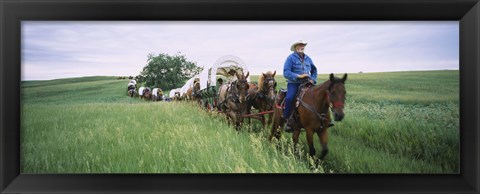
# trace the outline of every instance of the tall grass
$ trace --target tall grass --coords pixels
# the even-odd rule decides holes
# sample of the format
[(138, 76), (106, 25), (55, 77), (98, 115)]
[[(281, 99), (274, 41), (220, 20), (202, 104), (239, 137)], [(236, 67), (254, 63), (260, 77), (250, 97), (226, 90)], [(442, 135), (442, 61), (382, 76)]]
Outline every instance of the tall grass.
[[(267, 142), (269, 130), (260, 128), (260, 123), (252, 120), (252, 126), (245, 125), (241, 132), (237, 132), (226, 123), (223, 115), (208, 112), (191, 103), (146, 102), (136, 98), (132, 99), (126, 96), (126, 86), (129, 80), (117, 80), (113, 77), (91, 77), (45, 81), (22, 82), (21, 165), (22, 173), (227, 173), (245, 172), (268, 173), (309, 173), (313, 172), (326, 173), (459, 173), (459, 82), (458, 71), (431, 71), (427, 72), (410, 72), (350, 74), (347, 83), (346, 118), (329, 129), (329, 154), (319, 167), (314, 167), (312, 160), (307, 157), (305, 134), (300, 135), (299, 155), (293, 154), (290, 134), (284, 134), (280, 141)], [(286, 88), (285, 80), (277, 75), (278, 88)], [(318, 83), (325, 81), (329, 75), (320, 75)], [(316, 149), (320, 151), (319, 140), (314, 136)], [(252, 81), (256, 81), (258, 77), (253, 75)]]
[(288, 154), (276, 149), (272, 144), (265, 143), (265, 138), (259, 134), (244, 132), (237, 133), (223, 121), (223, 116), (207, 113), (191, 104), (181, 103), (142, 103), (140, 104), (93, 104), (71, 105), (26, 105), (23, 117), (22, 136), (22, 172), (41, 173), (60, 173), (109, 172), (141, 173), (218, 172), (310, 172), (309, 165)]

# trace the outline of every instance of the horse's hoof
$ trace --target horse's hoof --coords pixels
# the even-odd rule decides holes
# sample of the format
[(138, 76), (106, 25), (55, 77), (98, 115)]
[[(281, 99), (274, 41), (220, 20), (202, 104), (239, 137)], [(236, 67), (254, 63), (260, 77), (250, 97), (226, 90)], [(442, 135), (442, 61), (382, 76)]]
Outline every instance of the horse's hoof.
[(327, 155), (329, 151), (327, 150), (323, 150), (320, 157), (320, 160), (324, 160), (325, 156)]

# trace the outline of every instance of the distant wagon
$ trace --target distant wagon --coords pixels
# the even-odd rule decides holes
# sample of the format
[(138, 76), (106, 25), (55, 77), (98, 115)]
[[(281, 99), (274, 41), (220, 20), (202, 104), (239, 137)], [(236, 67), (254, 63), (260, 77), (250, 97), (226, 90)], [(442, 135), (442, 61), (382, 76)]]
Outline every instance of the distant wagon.
[(151, 89), (148, 87), (140, 87), (138, 91), (139, 96), (141, 99), (150, 100), (151, 96)]
[(163, 99), (163, 93), (162, 89), (158, 88), (154, 88), (152, 91), (152, 93), (151, 97), (153, 101), (162, 101)]
[(129, 82), (127, 86), (127, 92), (130, 97), (134, 97), (136, 94), (136, 82), (133, 82), (136, 80), (133, 80)]
[(180, 88), (175, 88), (177, 89), (172, 89), (169, 94), (169, 97), (174, 101), (175, 101), (179, 100), (180, 96)]
[(195, 84), (196, 83), (200, 81), (200, 77), (198, 75), (191, 78), (189, 79), (181, 89), (180, 87), (180, 95), (182, 100), (192, 100), (193, 89)]
[[(204, 69), (198, 76), (199, 83), (200, 87), (197, 95), (199, 96), (202, 106), (210, 110), (218, 109), (218, 90), (222, 84), (229, 84), (237, 79), (236, 74), (246, 74), (249, 72), (247, 67), (244, 61), (238, 57), (233, 55), (227, 55), (219, 58), (214, 64), (209, 67), (204, 68)], [(250, 81), (249, 76), (246, 81)]]

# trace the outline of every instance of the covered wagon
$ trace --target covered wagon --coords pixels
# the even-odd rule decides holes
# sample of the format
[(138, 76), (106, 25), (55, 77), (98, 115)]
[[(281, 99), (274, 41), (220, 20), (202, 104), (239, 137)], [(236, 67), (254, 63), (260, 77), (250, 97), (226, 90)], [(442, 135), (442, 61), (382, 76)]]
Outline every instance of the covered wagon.
[[(213, 65), (205, 67), (203, 71), (197, 76), (200, 85), (200, 89), (198, 93), (202, 106), (210, 110), (214, 110), (218, 104), (218, 91), (219, 87), (223, 84), (229, 84), (237, 79), (236, 73), (240, 74), (244, 73), (245, 74), (249, 71), (243, 60), (236, 56), (231, 55), (227, 55), (219, 58)], [(247, 78), (247, 81), (250, 81), (249, 78)]]

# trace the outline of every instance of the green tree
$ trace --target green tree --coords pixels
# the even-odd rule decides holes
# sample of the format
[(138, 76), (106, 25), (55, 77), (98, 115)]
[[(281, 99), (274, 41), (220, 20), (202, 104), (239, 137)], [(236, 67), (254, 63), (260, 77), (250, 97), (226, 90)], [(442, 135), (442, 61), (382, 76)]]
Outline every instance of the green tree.
[(146, 83), (143, 85), (150, 87), (159, 87), (165, 90), (169, 90), (175, 88), (181, 87), (187, 80), (196, 75), (200, 73), (203, 69), (202, 67), (198, 67), (195, 62), (188, 61), (185, 56), (178, 53), (172, 56), (167, 54), (161, 53), (157, 55), (151, 53), (147, 55), (148, 60), (146, 65), (137, 77), (142, 79), (139, 81)]

